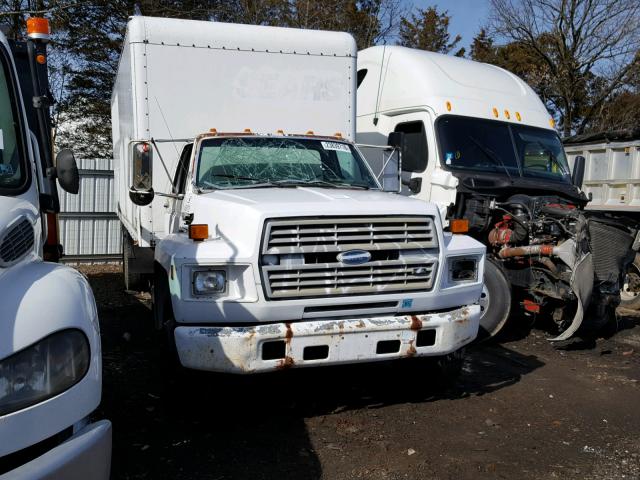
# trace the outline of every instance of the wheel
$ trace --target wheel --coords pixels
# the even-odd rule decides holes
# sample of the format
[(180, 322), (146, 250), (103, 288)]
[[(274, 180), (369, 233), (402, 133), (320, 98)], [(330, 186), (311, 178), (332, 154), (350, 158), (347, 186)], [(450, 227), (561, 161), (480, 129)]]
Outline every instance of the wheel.
[(488, 258), (485, 262), (484, 280), (484, 284), (479, 303), (481, 309), (480, 328), (478, 334), (478, 340), (483, 340), (494, 337), (500, 332), (505, 325), (510, 315), (512, 300), (511, 286), (503, 270), (493, 259)]
[(133, 241), (127, 230), (123, 226), (122, 230), (123, 270), (123, 277), (125, 290), (138, 291), (144, 290), (144, 276), (139, 273), (135, 273), (131, 272), (131, 259), (135, 257), (133, 243)]
[(623, 287), (620, 292), (621, 301), (620, 303), (620, 307), (633, 310), (640, 310), (640, 258), (636, 257), (635, 261), (631, 264), (629, 266), (625, 275)]

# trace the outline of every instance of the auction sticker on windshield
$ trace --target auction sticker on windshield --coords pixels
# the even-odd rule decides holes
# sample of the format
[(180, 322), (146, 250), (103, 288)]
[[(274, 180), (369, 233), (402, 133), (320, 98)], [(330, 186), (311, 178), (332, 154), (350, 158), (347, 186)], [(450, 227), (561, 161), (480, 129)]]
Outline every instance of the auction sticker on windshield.
[(322, 147), (326, 150), (339, 151), (343, 151), (349, 153), (350, 153), (350, 149), (349, 146), (343, 143), (322, 141), (321, 143)]

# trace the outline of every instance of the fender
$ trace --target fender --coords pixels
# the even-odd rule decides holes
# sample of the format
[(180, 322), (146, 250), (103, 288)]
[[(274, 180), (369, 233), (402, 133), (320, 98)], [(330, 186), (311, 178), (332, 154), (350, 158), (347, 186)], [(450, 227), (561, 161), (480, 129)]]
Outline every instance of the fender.
[[(96, 304), (88, 282), (84, 276), (70, 267), (39, 261), (25, 261), (5, 270), (0, 278), (0, 288), (3, 298), (0, 308), (0, 360), (5, 358), (25, 348), (58, 331), (73, 328), (83, 331), (90, 344), (90, 367), (84, 378), (74, 386), (54, 397), (32, 406), (3, 416), (0, 420), (0, 438), (11, 438), (12, 442), (0, 442), (0, 456), (25, 448), (53, 435), (84, 418), (96, 409), (100, 402), (101, 394), (101, 349)], [(25, 429), (24, 425), (39, 425), (38, 429)]]

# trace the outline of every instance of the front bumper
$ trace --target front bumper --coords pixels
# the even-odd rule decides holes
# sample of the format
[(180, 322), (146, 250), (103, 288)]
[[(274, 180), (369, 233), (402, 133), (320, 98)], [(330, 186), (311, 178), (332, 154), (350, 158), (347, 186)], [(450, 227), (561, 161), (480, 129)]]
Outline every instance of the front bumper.
[[(408, 357), (445, 355), (459, 349), (474, 340), (478, 332), (480, 308), (477, 304), (441, 313), (332, 320), (320, 320), (276, 323), (249, 327), (217, 327), (177, 326), (174, 332), (176, 347), (181, 364), (187, 368), (230, 373), (250, 373), (276, 370), (285, 368), (372, 362)], [(267, 351), (279, 353), (266, 355)]]
[(0, 476), (0, 480), (66, 480), (79, 479), (108, 480), (110, 475), (112, 436), (112, 429), (111, 424), (107, 419), (88, 425), (64, 442), (40, 456)]

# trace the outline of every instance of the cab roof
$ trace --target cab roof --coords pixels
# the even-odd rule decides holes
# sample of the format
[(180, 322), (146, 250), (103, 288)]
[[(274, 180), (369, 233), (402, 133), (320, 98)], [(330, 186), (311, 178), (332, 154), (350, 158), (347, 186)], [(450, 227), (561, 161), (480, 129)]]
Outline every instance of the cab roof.
[(358, 66), (359, 78), (365, 77), (358, 88), (357, 103), (358, 116), (374, 114), (376, 110), (382, 114), (400, 110), (413, 110), (428, 106), (436, 115), (449, 114), (470, 116), (530, 125), (553, 130), (552, 120), (544, 105), (534, 91), (516, 75), (496, 66), (432, 52), (396, 46), (376, 46), (364, 50), (358, 53)]

